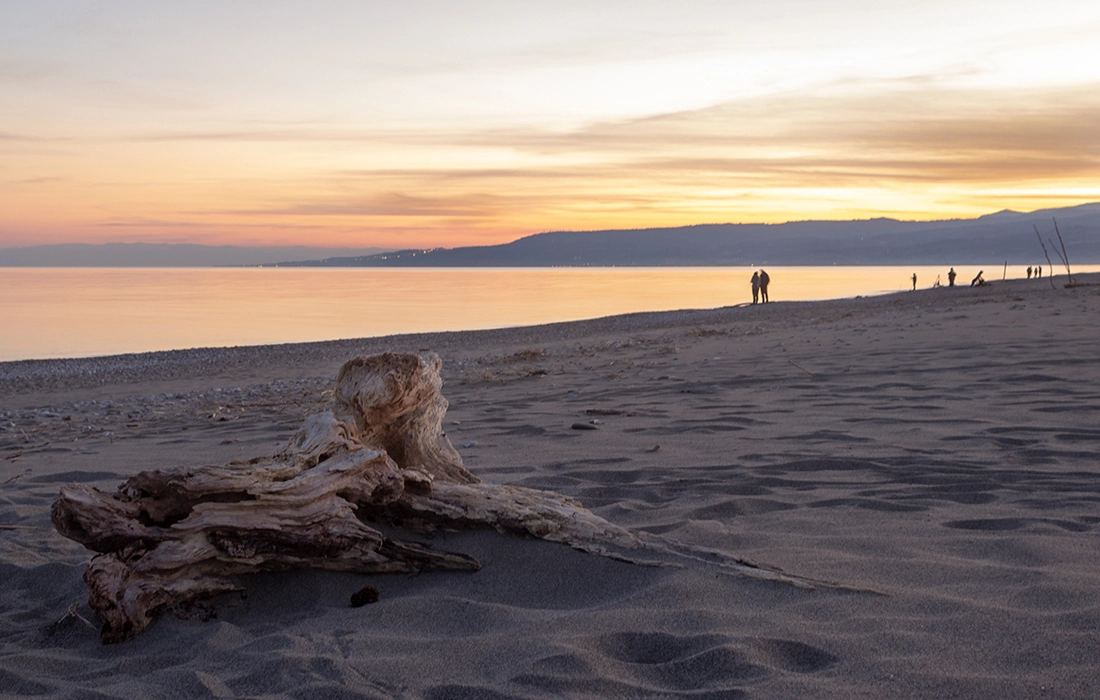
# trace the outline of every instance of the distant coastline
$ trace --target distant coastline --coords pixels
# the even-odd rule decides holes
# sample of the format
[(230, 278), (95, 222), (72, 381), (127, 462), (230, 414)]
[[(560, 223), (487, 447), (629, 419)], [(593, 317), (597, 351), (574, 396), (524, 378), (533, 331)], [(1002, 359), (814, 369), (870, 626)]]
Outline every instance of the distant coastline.
[(94, 244), (77, 243), (0, 248), (0, 267), (232, 267), (276, 264), (283, 260), (335, 255), (356, 256), (375, 254), (382, 251), (377, 248), (326, 248), (314, 246), (265, 246), (261, 247), (147, 243), (138, 242)]
[[(1035, 229), (1046, 238), (1055, 236), (1053, 221), (1057, 222), (1072, 263), (1100, 263), (1100, 202), (1078, 206), (1025, 213), (1005, 211), (972, 219), (912, 222), (884, 218), (849, 221), (809, 221), (778, 224), (710, 224), (668, 228), (574, 232), (570, 231), (539, 233), (503, 245), (450, 248), (412, 249), (361, 256), (282, 262), (280, 266), (315, 267), (661, 267), (773, 265), (808, 266), (988, 264), (1005, 260), (1012, 264), (1046, 263)], [(1053, 263), (1060, 262), (1052, 251)]]
[[(389, 251), (378, 248), (327, 248), (304, 246), (255, 247), (141, 243), (65, 244), (0, 249), (0, 267), (511, 267), (607, 267), (780, 266), (984, 265), (1004, 261), (1010, 264), (1060, 265), (1059, 248), (1063, 241), (1073, 264), (1100, 264), (1100, 206), (1099, 202), (1069, 207), (1039, 210), (1027, 213), (1004, 211), (975, 218), (932, 221), (902, 221), (886, 218), (844, 221), (803, 221), (778, 224), (703, 224), (668, 228), (586, 231), (552, 231), (527, 236), (505, 244), (448, 248), (417, 248)], [(1063, 240), (1049, 250), (1055, 239), (1055, 220)], [(1046, 261), (1037, 231), (1048, 248), (1050, 263)]]

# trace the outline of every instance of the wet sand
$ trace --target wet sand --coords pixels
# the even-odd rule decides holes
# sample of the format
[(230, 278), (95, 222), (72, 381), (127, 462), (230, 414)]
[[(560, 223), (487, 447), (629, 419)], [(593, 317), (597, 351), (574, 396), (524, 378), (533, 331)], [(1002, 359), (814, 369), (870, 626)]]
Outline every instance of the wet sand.
[[(847, 300), (634, 315), (519, 329), (0, 364), (0, 693), (49, 697), (401, 697), (413, 698), (594, 697), (914, 697), (1093, 698), (1100, 694), (1100, 541), (1100, 287), (1063, 288), (1044, 279)], [(712, 567), (646, 568), (577, 552), (563, 546), (484, 533), (439, 535), (434, 545), (480, 558), (481, 572), (385, 576), (298, 572), (255, 576), (243, 581), (249, 593), (214, 599), (203, 619), (164, 615), (135, 641), (101, 647), (81, 574), (92, 553), (54, 533), (48, 511), (60, 484), (79, 481), (110, 490), (135, 471), (176, 465), (220, 463), (277, 452), (305, 416), (324, 406), (335, 371), (349, 357), (388, 350), (437, 352), (444, 362), (447, 432), (469, 468), (485, 481), (550, 489), (574, 496), (607, 520), (810, 576), (877, 591), (807, 590), (715, 572)], [(348, 597), (366, 583), (380, 589), (380, 602), (353, 610)], [(572, 430), (573, 423), (593, 421), (597, 430)]]

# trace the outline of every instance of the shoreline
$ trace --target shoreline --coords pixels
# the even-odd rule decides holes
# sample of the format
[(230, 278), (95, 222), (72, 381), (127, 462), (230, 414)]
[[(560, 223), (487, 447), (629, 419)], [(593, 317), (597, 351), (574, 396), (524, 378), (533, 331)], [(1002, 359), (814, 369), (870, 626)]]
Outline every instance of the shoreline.
[[(419, 276), (333, 275), (313, 280), (292, 275), (292, 279), (222, 276), (147, 273), (138, 275), (101, 270), (97, 277), (6, 277), (0, 286), (10, 298), (0, 317), (11, 328), (28, 329), (5, 339), (2, 356), (7, 361), (96, 358), (124, 353), (148, 355), (175, 350), (322, 342), (332, 340), (479, 329), (492, 325), (505, 329), (548, 323), (581, 321), (658, 309), (703, 309), (747, 303), (749, 296), (748, 272), (725, 269), (641, 272), (619, 269), (531, 275), (517, 270), (505, 276), (452, 277), (452, 272), (431, 273), (429, 290)], [(777, 276), (772, 298), (782, 302), (842, 300), (908, 291), (913, 268), (874, 268), (865, 277), (860, 268), (772, 269)], [(918, 270), (922, 283), (929, 284), (937, 275)], [(974, 272), (959, 268), (961, 279), (968, 281)], [(500, 299), (501, 289), (511, 291)]]
[[(795, 323), (819, 315), (878, 310), (899, 305), (941, 303), (963, 304), (995, 295), (1022, 292), (1057, 292), (1063, 289), (1064, 281), (1052, 290), (1045, 280), (1010, 280), (992, 283), (985, 288), (949, 287), (817, 301), (781, 301), (753, 306), (748, 303), (713, 308), (628, 313), (583, 320), (479, 330), (431, 332), (293, 343), (179, 349), (87, 357), (13, 360), (0, 362), (0, 397), (58, 390), (86, 389), (95, 387), (240, 374), (259, 377), (283, 370), (296, 377), (306, 359), (334, 374), (340, 363), (355, 356), (390, 350), (404, 352), (436, 351), (447, 362), (446, 352), (462, 348), (464, 355), (476, 350), (489, 354), (495, 349), (528, 344), (550, 344), (572, 342), (596, 336), (649, 333), (692, 325), (775, 323)], [(1084, 285), (1100, 283), (1100, 272), (1075, 275)], [(9, 402), (0, 398), (0, 410)]]

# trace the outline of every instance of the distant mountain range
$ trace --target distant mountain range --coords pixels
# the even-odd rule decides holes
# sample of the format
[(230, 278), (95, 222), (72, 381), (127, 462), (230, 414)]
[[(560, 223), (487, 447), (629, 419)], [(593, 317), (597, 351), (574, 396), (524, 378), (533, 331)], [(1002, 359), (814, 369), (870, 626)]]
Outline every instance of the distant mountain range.
[[(1047, 264), (1035, 231), (1057, 243), (1053, 221), (1055, 217), (1071, 263), (1100, 263), (1100, 202), (1077, 206), (1024, 213), (1007, 210), (973, 219), (912, 222), (884, 218), (849, 221), (809, 221), (778, 224), (711, 224), (671, 228), (539, 233), (502, 245), (451, 248), (414, 249), (368, 255), (279, 263), (283, 266), (443, 267), (518, 266), (728, 266), (751, 265), (938, 265), (990, 264), (1005, 261), (1015, 264)], [(1059, 266), (1059, 258), (1046, 242), (1052, 262)]]
[(779, 224), (711, 224), (669, 228), (539, 233), (502, 245), (451, 248), (413, 249), (385, 252), (378, 248), (338, 249), (301, 246), (257, 247), (141, 243), (67, 244), (0, 249), (0, 267), (56, 266), (61, 267), (182, 267), (277, 265), (287, 267), (486, 267), (824, 265), (982, 265), (1002, 262), (1047, 265), (1035, 231), (1038, 227), (1054, 265), (1061, 265), (1048, 240), (1057, 241), (1052, 220), (1056, 219), (1071, 263), (1100, 264), (1100, 202), (1024, 213), (1007, 210), (977, 218), (920, 222), (900, 221), (887, 218), (847, 221), (808, 221)]
[(383, 251), (378, 248), (328, 248), (304, 246), (250, 247), (236, 246), (212, 246), (192, 244), (108, 243), (104, 244), (62, 244), (0, 249), (0, 267), (180, 267), (251, 266), (271, 264), (290, 259), (297, 260), (338, 256), (366, 256)]

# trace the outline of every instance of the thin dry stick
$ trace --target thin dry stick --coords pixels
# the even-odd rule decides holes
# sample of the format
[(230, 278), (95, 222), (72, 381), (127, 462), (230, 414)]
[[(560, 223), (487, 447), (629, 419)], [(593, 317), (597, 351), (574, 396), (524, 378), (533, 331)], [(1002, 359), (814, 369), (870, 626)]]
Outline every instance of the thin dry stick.
[[(1048, 271), (1052, 270), (1053, 266), (1044, 243), (1038, 231), (1037, 226), (1033, 225), (1038, 239), (1048, 262)], [(1053, 275), (1048, 274), (1048, 280), (1053, 290), (1056, 289), (1053, 280)]]
[[(1054, 249), (1056, 254), (1064, 265), (1067, 264), (1062, 254), (1058, 249), (1058, 247), (1054, 245), (1053, 240), (1048, 237), (1047, 241), (1052, 243), (1052, 249)], [(1052, 273), (1053, 275), (1053, 270)]]
[(1068, 254), (1065, 248), (1063, 239), (1062, 238), (1055, 218), (1052, 217), (1056, 233), (1059, 239), (1062, 250), (1062, 257), (1066, 267), (1068, 282), (1072, 284), (1074, 280), (1071, 272), (1068, 258)]
[(811, 376), (816, 377), (816, 374), (802, 366), (792, 360), (788, 360), (790, 364), (805, 372)]
[(93, 630), (99, 631), (96, 625), (95, 625), (83, 616), (77, 610), (79, 603), (72, 603), (69, 607), (65, 615), (61, 618), (60, 618), (56, 624), (59, 624), (70, 617), (74, 617), (78, 619)]

